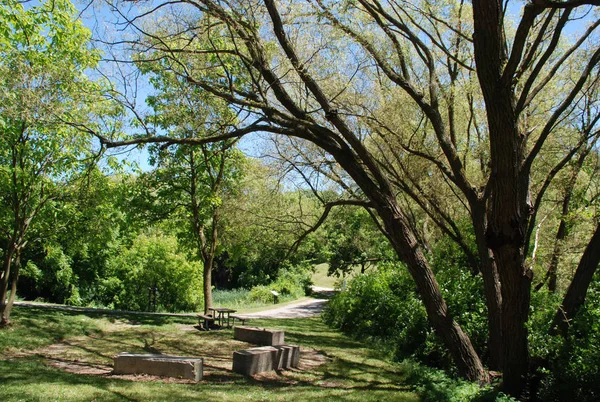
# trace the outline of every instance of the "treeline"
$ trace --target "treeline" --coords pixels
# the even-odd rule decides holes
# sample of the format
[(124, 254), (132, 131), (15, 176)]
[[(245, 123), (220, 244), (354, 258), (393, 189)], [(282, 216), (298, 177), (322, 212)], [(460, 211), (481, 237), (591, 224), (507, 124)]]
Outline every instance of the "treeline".
[[(18, 297), (28, 300), (42, 300), (50, 302), (145, 311), (193, 311), (203, 307), (203, 261), (198, 255), (197, 241), (193, 219), (185, 208), (177, 213), (178, 206), (186, 201), (169, 198), (169, 204), (162, 197), (159, 190), (151, 184), (160, 173), (160, 169), (144, 173), (123, 173), (105, 176), (99, 168), (91, 168), (79, 182), (63, 190), (63, 199), (43, 209), (28, 236), (30, 241), (20, 254), (21, 266), (18, 287)], [(244, 177), (238, 177), (237, 189), (223, 199), (210, 201), (219, 203), (220, 215), (217, 229), (220, 234), (214, 255), (213, 278), (211, 285), (219, 289), (249, 288), (274, 282), (285, 268), (303, 278), (310, 269), (303, 261), (327, 258), (317, 256), (316, 244), (308, 241), (294, 253), (289, 252), (296, 239), (300, 236), (305, 220), (311, 219), (311, 210), (315, 214), (316, 203), (301, 192), (285, 192), (269, 177), (267, 169), (251, 159), (244, 158)], [(210, 224), (206, 232), (213, 232)]]

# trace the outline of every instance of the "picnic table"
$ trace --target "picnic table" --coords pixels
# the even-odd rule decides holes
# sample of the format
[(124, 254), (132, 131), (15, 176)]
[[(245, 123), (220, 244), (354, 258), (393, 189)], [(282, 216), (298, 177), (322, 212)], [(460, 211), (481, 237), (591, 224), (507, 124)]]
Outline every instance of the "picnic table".
[(237, 310), (232, 309), (228, 308), (212, 307), (208, 309), (212, 311), (213, 311), (213, 316), (217, 321), (218, 319), (219, 326), (222, 327), (226, 317), (227, 323), (227, 327), (230, 328), (230, 315), (231, 313), (235, 313)]

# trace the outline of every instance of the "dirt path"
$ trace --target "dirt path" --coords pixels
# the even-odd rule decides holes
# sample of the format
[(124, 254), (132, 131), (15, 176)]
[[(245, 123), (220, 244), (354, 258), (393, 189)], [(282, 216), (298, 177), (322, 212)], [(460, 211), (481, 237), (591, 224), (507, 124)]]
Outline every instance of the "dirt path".
[(239, 315), (249, 318), (300, 318), (317, 316), (321, 313), (329, 299), (333, 294), (333, 289), (327, 288), (313, 287), (313, 291), (316, 298), (294, 303), (287, 304), (283, 306), (252, 313), (240, 314)]
[[(314, 298), (298, 302), (287, 304), (283, 306), (252, 313), (238, 314), (249, 318), (300, 318), (317, 316), (322, 312), (328, 300), (333, 294), (333, 289), (318, 287), (313, 287)], [(180, 314), (172, 313), (159, 313), (139, 312), (116, 310), (108, 310), (93, 308), (86, 308), (52, 304), (31, 302), (15, 302), (15, 305), (44, 308), (67, 310), (68, 311), (95, 312), (101, 312), (111, 314), (155, 315), (160, 316), (181, 316), (196, 317), (198, 313), (184, 313)]]

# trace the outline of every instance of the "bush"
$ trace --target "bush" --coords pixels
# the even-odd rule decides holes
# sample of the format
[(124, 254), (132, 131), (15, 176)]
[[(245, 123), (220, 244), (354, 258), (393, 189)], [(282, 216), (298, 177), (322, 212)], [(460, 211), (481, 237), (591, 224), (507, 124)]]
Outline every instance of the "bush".
[(348, 283), (346, 290), (338, 292), (330, 301), (323, 315), (327, 323), (359, 338), (382, 341), (395, 350), (396, 356), (421, 356), (425, 355), (426, 339), (431, 335), (424, 307), (416, 295), (412, 280), (403, 268), (392, 263), (381, 264), (379, 271), (371, 271), (356, 277)]
[[(452, 368), (452, 359), (429, 323), (424, 306), (416, 291), (414, 283), (406, 268), (400, 264), (384, 263), (378, 269), (358, 276), (350, 281), (345, 291), (338, 292), (330, 302), (324, 314), (325, 321), (329, 324), (359, 338), (380, 341), (393, 351), (395, 357), (400, 360), (409, 357), (437, 367)], [(437, 260), (445, 267), (435, 266), (440, 287), (452, 313), (470, 337), (474, 345), (480, 352), (485, 350), (487, 335), (486, 308), (483, 294), (481, 278), (472, 276), (467, 269), (449, 259), (439, 256)]]
[(99, 287), (100, 295), (100, 303), (113, 308), (138, 311), (166, 311), (170, 312), (185, 311), (196, 311), (202, 303), (202, 272), (200, 263), (187, 260), (184, 254), (179, 252), (176, 238), (166, 235), (159, 231), (151, 231), (139, 235), (133, 242), (132, 246), (118, 255), (110, 259), (108, 263), (108, 276), (102, 279)]
[(258, 303), (263, 304), (268, 304), (273, 302), (273, 298), (272, 289), (267, 286), (260, 285), (252, 288), (250, 291), (248, 298), (250, 302)]
[(548, 327), (561, 300), (559, 296), (553, 295), (543, 292), (534, 293), (532, 301), (534, 308), (530, 325), (530, 340), (532, 357), (539, 363), (536, 375), (539, 379), (539, 395), (541, 400), (548, 401), (559, 401), (574, 400), (584, 402), (596, 401), (600, 400), (600, 341), (600, 273), (597, 273), (587, 293), (586, 301), (572, 321), (565, 337), (547, 335)]
[(401, 363), (403, 373), (406, 373), (408, 383), (414, 384), (414, 390), (424, 402), (509, 402), (517, 400), (497, 391), (494, 387), (489, 385), (482, 387), (475, 383), (455, 378), (450, 377), (442, 370), (431, 368), (410, 360), (406, 360)]
[(281, 269), (276, 280), (272, 285), (273, 290), (277, 291), (283, 296), (291, 296), (294, 298), (298, 298), (310, 294), (312, 282), (311, 278), (313, 271), (313, 266), (307, 263), (295, 265), (289, 265)]

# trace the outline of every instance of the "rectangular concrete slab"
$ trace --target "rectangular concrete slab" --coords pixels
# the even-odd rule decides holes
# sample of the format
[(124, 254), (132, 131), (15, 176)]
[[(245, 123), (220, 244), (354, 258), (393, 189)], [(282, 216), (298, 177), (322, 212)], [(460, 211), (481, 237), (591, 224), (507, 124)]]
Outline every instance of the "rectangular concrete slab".
[(300, 350), (299, 346), (295, 345), (279, 345), (274, 347), (278, 350), (278, 358), (277, 369), (283, 369), (294, 368), (298, 366), (299, 362)]
[(114, 357), (114, 374), (145, 374), (188, 379), (196, 381), (202, 380), (203, 374), (203, 358), (159, 355), (155, 354), (143, 354), (121, 353)]
[(265, 346), (263, 347), (237, 351), (233, 353), (233, 371), (245, 375), (253, 375), (262, 372), (272, 371), (277, 368), (278, 350), (271, 346)]
[(284, 331), (280, 330), (275, 330), (253, 327), (238, 326), (234, 328), (234, 339), (260, 345), (272, 346), (284, 344)]
[(266, 346), (237, 351), (233, 353), (233, 371), (245, 375), (252, 375), (273, 370), (286, 369), (298, 366), (300, 350), (297, 345), (280, 345), (276, 346)]

